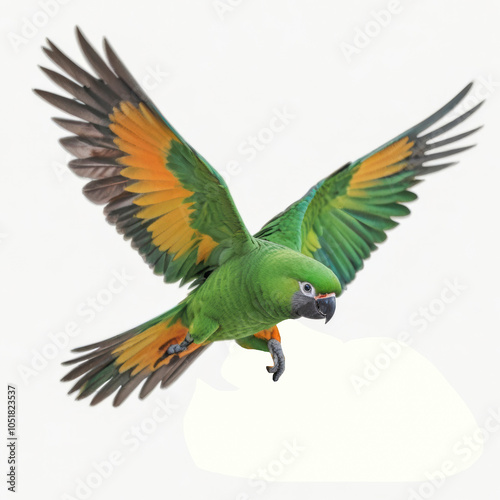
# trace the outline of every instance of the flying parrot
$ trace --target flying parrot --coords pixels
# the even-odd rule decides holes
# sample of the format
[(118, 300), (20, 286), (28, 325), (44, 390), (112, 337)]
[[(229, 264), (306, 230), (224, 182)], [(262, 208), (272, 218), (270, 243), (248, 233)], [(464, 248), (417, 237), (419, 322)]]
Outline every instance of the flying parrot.
[(72, 134), (59, 142), (75, 157), (68, 166), (76, 175), (90, 179), (82, 191), (91, 202), (104, 205), (105, 218), (137, 250), (153, 271), (167, 282), (191, 283), (191, 291), (177, 306), (133, 329), (104, 341), (75, 349), (82, 354), (64, 364), (77, 364), (62, 380), (77, 380), (70, 392), (78, 391), (77, 400), (93, 394), (92, 405), (116, 392), (113, 404), (118, 407), (141, 382), (140, 399), (149, 394), (160, 382), (163, 388), (173, 383), (212, 342), (233, 339), (244, 348), (270, 352), (274, 365), (266, 367), (276, 382), (284, 372), (285, 360), (277, 324), (288, 319), (305, 318), (330, 320), (335, 312), (336, 300), (378, 244), (386, 239), (386, 231), (398, 225), (393, 218), (410, 214), (406, 204), (418, 198), (410, 189), (421, 181), (421, 177), (456, 164), (439, 161), (473, 146), (445, 148), (477, 131), (479, 127), (445, 139), (434, 140), (467, 119), (481, 103), (433, 130), (428, 130), (464, 100), (472, 85), (466, 86), (456, 97), (428, 118), (358, 160), (350, 162), (313, 186), (304, 196), (268, 222), (258, 233), (252, 236), (243, 223), (224, 180), (211, 165), (181, 137), (150, 100), (104, 38), (105, 62), (77, 28), (78, 42), (95, 76), (77, 65), (49, 41), (45, 53), (67, 76), (46, 68), (41, 69), (72, 98), (36, 89), (38, 96), (78, 119), (54, 118), (55, 123)]

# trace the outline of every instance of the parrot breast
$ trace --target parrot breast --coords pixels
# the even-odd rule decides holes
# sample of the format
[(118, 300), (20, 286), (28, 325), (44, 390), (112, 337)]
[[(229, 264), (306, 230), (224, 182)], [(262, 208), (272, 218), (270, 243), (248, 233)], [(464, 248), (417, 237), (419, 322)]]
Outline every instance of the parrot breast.
[[(307, 267), (310, 261), (317, 267), (317, 262), (297, 252), (277, 244), (260, 240), (255, 250), (243, 255), (231, 258), (213, 272), (207, 279), (190, 297), (188, 308), (190, 317), (203, 316), (210, 318), (219, 324), (218, 330), (211, 336), (210, 340), (238, 339), (271, 328), (278, 323), (292, 317), (292, 296), (298, 289), (297, 268)], [(330, 272), (325, 266), (325, 272)]]

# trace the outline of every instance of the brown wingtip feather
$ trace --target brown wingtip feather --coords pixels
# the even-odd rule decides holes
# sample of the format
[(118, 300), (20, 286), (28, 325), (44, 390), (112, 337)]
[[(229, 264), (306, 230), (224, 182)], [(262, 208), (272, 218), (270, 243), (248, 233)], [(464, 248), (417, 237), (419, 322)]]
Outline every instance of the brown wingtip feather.
[(130, 180), (119, 175), (115, 175), (115, 176), (92, 181), (86, 184), (83, 189), (83, 193), (91, 202), (98, 204), (106, 204), (114, 198), (122, 194), (127, 186), (130, 182)]

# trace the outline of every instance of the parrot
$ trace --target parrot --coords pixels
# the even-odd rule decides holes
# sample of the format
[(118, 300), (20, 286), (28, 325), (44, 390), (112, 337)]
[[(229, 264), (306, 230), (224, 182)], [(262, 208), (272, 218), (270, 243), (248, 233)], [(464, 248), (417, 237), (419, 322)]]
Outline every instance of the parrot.
[[(185, 298), (174, 307), (139, 326), (103, 341), (74, 349), (78, 356), (62, 364), (73, 365), (62, 381), (74, 381), (70, 393), (77, 392), (77, 401), (92, 395), (90, 405), (95, 405), (114, 394), (112, 404), (117, 407), (140, 385), (139, 398), (145, 398), (159, 383), (163, 389), (175, 382), (208, 346), (217, 341), (234, 340), (243, 348), (269, 352), (273, 364), (266, 368), (276, 382), (286, 369), (278, 324), (284, 320), (304, 318), (328, 321), (334, 316), (337, 300), (375, 249), (386, 239), (386, 232), (399, 224), (395, 219), (410, 214), (407, 204), (418, 198), (411, 188), (422, 181), (422, 177), (457, 164), (447, 158), (475, 146), (454, 144), (482, 128), (476, 128), (445, 138), (439, 137), (462, 123), (482, 105), (482, 101), (467, 109), (464, 105), (473, 83), (469, 84), (437, 112), (358, 160), (348, 163), (314, 185), (307, 193), (264, 225), (255, 235), (249, 234), (222, 176), (179, 134), (149, 98), (104, 37), (104, 60), (77, 27), (76, 38), (92, 73), (80, 67), (48, 39), (43, 51), (64, 74), (42, 66), (41, 70), (70, 97), (38, 89), (33, 92), (72, 118), (53, 118), (54, 122), (72, 135), (59, 139), (62, 146), (74, 157), (67, 166), (78, 176), (89, 179), (82, 192), (92, 203), (103, 205), (105, 218), (136, 249), (155, 274), (168, 283), (191, 284)], [(459, 105), (460, 110), (437, 129), (434, 125)]]

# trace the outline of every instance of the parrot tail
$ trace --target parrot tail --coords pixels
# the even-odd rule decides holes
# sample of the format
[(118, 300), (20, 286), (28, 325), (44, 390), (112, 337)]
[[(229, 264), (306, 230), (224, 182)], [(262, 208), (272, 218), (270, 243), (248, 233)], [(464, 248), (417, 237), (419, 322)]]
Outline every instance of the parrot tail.
[(200, 344), (191, 343), (185, 351), (162, 358), (169, 345), (181, 343), (189, 331), (179, 317), (179, 306), (158, 317), (131, 330), (104, 341), (75, 349), (74, 352), (91, 351), (81, 356), (63, 363), (63, 365), (79, 364), (64, 377), (62, 381), (78, 380), (68, 393), (78, 392), (77, 401), (95, 393), (90, 405), (95, 405), (118, 390), (113, 401), (114, 406), (120, 405), (139, 384), (145, 380), (139, 395), (141, 399), (145, 397), (161, 382), (161, 387), (165, 388), (175, 381), (205, 349), (210, 343)]

